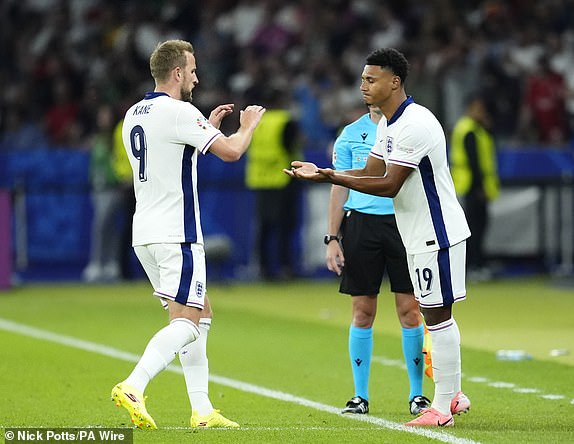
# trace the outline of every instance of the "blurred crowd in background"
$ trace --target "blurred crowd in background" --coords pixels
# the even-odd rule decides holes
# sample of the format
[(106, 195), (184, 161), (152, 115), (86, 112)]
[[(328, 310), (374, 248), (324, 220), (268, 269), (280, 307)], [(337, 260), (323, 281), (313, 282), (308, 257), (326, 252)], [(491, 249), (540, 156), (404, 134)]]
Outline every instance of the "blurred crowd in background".
[[(574, 122), (574, 0), (505, 1), (439, 0), (212, 0), (204, 2), (186, 0), (3, 0), (0, 5), (2, 50), (0, 108), (0, 150), (30, 149), (40, 146), (80, 148), (89, 146), (97, 125), (98, 109), (110, 105), (118, 122), (126, 108), (154, 87), (148, 68), (148, 57), (158, 42), (176, 37), (191, 41), (195, 46), (200, 84), (193, 101), (205, 114), (220, 103), (235, 103), (238, 108), (251, 103), (264, 104), (270, 90), (283, 92), (301, 125), (307, 150), (327, 150), (340, 127), (365, 112), (358, 89), (365, 56), (378, 47), (396, 47), (405, 53), (412, 65), (406, 91), (437, 114), (448, 133), (463, 110), (467, 94), (479, 91), (486, 97), (493, 116), (495, 138), (506, 145), (572, 146)], [(227, 124), (234, 126), (238, 113)]]

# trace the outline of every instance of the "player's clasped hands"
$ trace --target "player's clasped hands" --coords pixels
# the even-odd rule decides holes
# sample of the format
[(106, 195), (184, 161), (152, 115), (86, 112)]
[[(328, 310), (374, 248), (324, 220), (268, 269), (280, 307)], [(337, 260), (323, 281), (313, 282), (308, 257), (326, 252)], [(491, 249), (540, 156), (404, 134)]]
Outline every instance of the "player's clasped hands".
[[(240, 126), (255, 128), (258, 124), (266, 110), (264, 107), (257, 105), (250, 105), (240, 112)], [(208, 120), (214, 127), (219, 128), (223, 119), (234, 111), (234, 104), (223, 104), (218, 106), (213, 110), (211, 112)]]
[(291, 169), (283, 169), (284, 172), (290, 176), (295, 178), (308, 180), (316, 182), (329, 182), (329, 176), (333, 174), (333, 170), (329, 168), (318, 168), (314, 163), (310, 162), (297, 161), (293, 161), (291, 164)]

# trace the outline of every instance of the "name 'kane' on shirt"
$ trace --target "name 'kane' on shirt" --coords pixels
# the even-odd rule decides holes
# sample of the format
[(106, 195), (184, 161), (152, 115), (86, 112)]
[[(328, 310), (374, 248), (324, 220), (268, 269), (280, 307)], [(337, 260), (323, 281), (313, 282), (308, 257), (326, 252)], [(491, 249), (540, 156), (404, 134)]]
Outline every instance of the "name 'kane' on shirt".
[(190, 103), (172, 99), (166, 93), (146, 93), (142, 100), (131, 107), (126, 113), (123, 124), (122, 137), (133, 172), (136, 201), (136, 208), (133, 220), (133, 246), (154, 243), (203, 243), (197, 185), (197, 169), (198, 153), (206, 154), (213, 142), (222, 135), (220, 130), (212, 126), (197, 108)]

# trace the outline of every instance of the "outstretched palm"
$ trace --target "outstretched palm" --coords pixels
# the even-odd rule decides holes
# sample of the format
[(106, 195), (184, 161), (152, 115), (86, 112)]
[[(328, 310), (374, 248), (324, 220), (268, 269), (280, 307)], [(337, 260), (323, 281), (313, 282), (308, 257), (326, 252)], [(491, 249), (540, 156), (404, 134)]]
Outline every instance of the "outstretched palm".
[(293, 161), (291, 164), (292, 169), (284, 169), (284, 172), (292, 177), (300, 179), (308, 180), (318, 182), (328, 182), (328, 175), (323, 172), (328, 170), (321, 170), (313, 163), (309, 162), (297, 161)]

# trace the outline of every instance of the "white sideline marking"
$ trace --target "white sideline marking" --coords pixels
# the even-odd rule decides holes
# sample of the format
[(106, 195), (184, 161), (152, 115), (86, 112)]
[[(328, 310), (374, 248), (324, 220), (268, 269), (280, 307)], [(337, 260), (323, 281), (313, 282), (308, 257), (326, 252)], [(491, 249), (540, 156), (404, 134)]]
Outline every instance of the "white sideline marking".
[(472, 377), (468, 378), (469, 381), (477, 383), (487, 383), (489, 382), (488, 378), (482, 377)]
[[(536, 388), (528, 388), (516, 387), (516, 384), (502, 381), (490, 381), (488, 378), (479, 376), (473, 377), (467, 377), (463, 373), (462, 378), (474, 383), (485, 384), (490, 387), (495, 388), (501, 388), (513, 389), (513, 392), (524, 394), (539, 394), (540, 399), (555, 400), (561, 400), (566, 398), (566, 396), (558, 394), (547, 394), (541, 393), (541, 390)], [(382, 356), (372, 356), (372, 362), (376, 362), (383, 365), (397, 367), (406, 369), (404, 361), (386, 358)], [(574, 399), (569, 403), (574, 404)]]
[[(405, 432), (422, 436), (446, 443), (459, 444), (475, 444), (479, 442), (468, 439), (459, 438), (443, 432), (428, 429), (408, 427), (400, 423), (393, 422), (382, 418), (364, 415), (340, 415), (340, 408), (313, 401), (287, 393), (269, 389), (252, 384), (239, 381), (224, 377), (211, 374), (209, 379), (216, 383), (246, 392), (308, 407), (352, 420), (360, 421), (376, 425), (387, 429)], [(29, 326), (5, 319), (0, 318), (0, 329), (14, 333), (75, 348), (126, 361), (135, 362), (139, 361), (139, 355), (127, 352), (108, 346), (68, 336)], [(182, 374), (181, 367), (170, 365), (166, 370)]]
[(497, 388), (514, 388), (516, 384), (499, 381), (494, 381), (496, 382), (492, 382), (488, 383), (489, 386)]
[(373, 361), (371, 362), (376, 362), (386, 366), (397, 367), (406, 370), (406, 366), (404, 360), (402, 360), (390, 359), (383, 356), (377, 356), (373, 355), (371, 359)]
[(564, 395), (554, 394), (549, 394), (545, 395), (542, 395), (542, 398), (546, 399), (555, 400), (561, 400), (565, 398), (565, 396)]
[(539, 389), (531, 388), (515, 388), (513, 391), (517, 393), (539, 393), (540, 391)]

